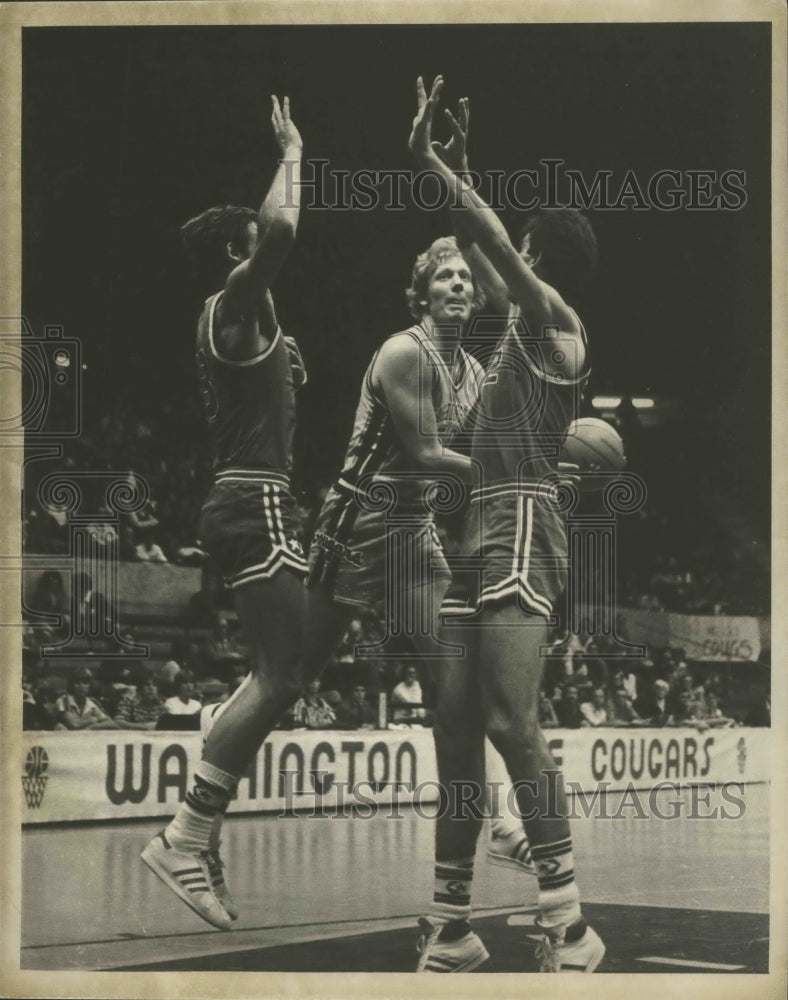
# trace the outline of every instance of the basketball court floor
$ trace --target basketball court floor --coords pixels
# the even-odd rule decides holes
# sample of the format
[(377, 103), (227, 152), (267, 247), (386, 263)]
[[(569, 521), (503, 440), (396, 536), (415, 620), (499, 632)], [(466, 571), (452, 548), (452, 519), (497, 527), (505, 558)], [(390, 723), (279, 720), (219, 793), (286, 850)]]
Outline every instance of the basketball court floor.
[[(402, 805), (397, 819), (383, 806), (377, 816), (239, 816), (226, 821), (223, 848), (227, 879), (242, 913), (233, 932), (214, 931), (177, 900), (138, 859), (141, 849), (162, 825), (160, 821), (30, 827), (23, 832), (22, 970), (268, 971), (403, 972), (416, 965), (417, 920), (431, 897), (433, 821)], [(691, 790), (659, 792), (657, 807), (664, 816), (676, 811), (671, 802), (681, 801), (682, 817), (659, 820), (649, 807), (648, 792), (641, 795), (647, 817), (638, 819), (636, 808), (619, 809), (621, 795), (607, 794), (607, 814), (573, 820), (576, 867), (586, 915), (607, 943), (607, 955), (598, 972), (757, 973), (768, 972), (769, 908), (769, 784), (743, 786), (744, 812), (739, 818), (698, 818), (722, 803), (718, 788), (691, 819)], [(534, 878), (490, 865), (484, 860), (488, 834), (486, 828), (477, 858), (474, 886), (475, 924), (492, 958), (479, 972), (536, 972), (532, 926), (537, 887)]]

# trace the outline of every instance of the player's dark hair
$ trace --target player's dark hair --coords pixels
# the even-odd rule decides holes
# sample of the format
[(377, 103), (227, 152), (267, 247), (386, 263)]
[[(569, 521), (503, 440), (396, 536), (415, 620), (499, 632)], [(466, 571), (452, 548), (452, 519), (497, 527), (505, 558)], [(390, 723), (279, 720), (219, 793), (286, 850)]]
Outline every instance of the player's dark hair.
[(597, 241), (588, 218), (576, 209), (539, 209), (528, 216), (520, 236), (520, 243), (530, 234), (530, 252), (532, 256), (539, 255), (538, 270), (540, 275), (563, 295), (571, 296), (582, 292), (596, 265), (597, 259)]
[(185, 251), (198, 277), (207, 280), (223, 279), (228, 272), (231, 264), (226, 251), (227, 244), (231, 242), (239, 246), (246, 246), (249, 222), (257, 222), (258, 214), (251, 208), (228, 205), (212, 207), (186, 222), (180, 230)]
[[(454, 236), (436, 239), (426, 251), (418, 256), (414, 265), (410, 287), (405, 290), (410, 314), (419, 321), (428, 310), (422, 303), (427, 299), (429, 282), (444, 260), (454, 256), (462, 255)], [(474, 296), (471, 309), (475, 314), (484, 305), (485, 299), (482, 289), (474, 279)]]

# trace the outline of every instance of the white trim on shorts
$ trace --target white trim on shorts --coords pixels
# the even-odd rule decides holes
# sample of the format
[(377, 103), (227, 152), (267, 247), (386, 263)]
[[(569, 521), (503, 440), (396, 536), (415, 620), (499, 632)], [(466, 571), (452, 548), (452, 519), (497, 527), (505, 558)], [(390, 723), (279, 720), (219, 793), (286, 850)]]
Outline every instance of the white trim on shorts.
[(263, 563), (248, 567), (225, 579), (226, 583), (232, 590), (254, 581), (271, 579), (281, 568), (288, 567), (305, 574), (308, 569), (306, 558), (302, 555), (294, 552), (288, 543), (288, 537), (285, 531), (280, 500), (281, 489), (289, 490), (289, 479), (282, 474), (256, 470), (228, 469), (217, 474), (216, 483), (234, 482), (251, 483), (259, 485), (262, 491), (262, 500), (268, 534), (272, 547), (272, 551)]
[(496, 584), (483, 587), (476, 602), (472, 605), (455, 598), (444, 600), (441, 610), (441, 614), (457, 617), (474, 614), (484, 605), (497, 603), (512, 596), (519, 597), (528, 609), (535, 614), (549, 618), (553, 611), (552, 604), (545, 596), (536, 592), (527, 578), (530, 564), (533, 529), (533, 510), (534, 498), (530, 496), (518, 495), (516, 519), (517, 525), (511, 572), (509, 576)]
[(227, 482), (241, 482), (246, 483), (269, 484), (288, 490), (290, 486), (289, 478), (285, 474), (272, 471), (237, 468), (229, 468), (217, 472), (215, 476), (215, 484)]
[(224, 580), (231, 589), (235, 589), (255, 581), (271, 579), (281, 568), (288, 567), (305, 574), (307, 570), (307, 564), (305, 559), (299, 556), (286, 546), (277, 545), (263, 563), (248, 568)]

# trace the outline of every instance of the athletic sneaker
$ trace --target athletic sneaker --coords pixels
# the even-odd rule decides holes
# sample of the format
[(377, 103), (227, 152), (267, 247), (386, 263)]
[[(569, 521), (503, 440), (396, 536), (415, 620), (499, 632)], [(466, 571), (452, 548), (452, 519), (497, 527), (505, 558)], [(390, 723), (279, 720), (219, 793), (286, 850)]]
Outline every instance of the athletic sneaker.
[(222, 930), (229, 930), (231, 926), (231, 917), (214, 892), (209, 852), (191, 854), (179, 851), (171, 846), (162, 831), (153, 838), (142, 852), (141, 858), (160, 880), (196, 913), (209, 923)]
[(519, 830), (516, 835), (498, 836), (493, 833), (487, 855), (487, 859), (489, 863), (536, 876), (537, 872), (534, 864), (528, 838)]
[(468, 928), (468, 932), (460, 937), (450, 940), (441, 940), (441, 934), (448, 925), (444, 924), (435, 927), (427, 918), (420, 918), (419, 927), (423, 931), (416, 948), (420, 954), (416, 972), (443, 973), (465, 972), (473, 970), (489, 959), (489, 955), (480, 938)]
[(211, 883), (215, 895), (233, 921), (239, 917), (239, 910), (226, 884), (223, 873), (224, 865), (218, 848), (207, 852), (208, 865)]
[(562, 926), (551, 928), (542, 927), (537, 919), (536, 926), (545, 933), (542, 941), (537, 945), (536, 956), (541, 962), (540, 971), (548, 973), (557, 972), (594, 972), (605, 955), (605, 946), (595, 931), (587, 925), (585, 919), (581, 918), (568, 927)]

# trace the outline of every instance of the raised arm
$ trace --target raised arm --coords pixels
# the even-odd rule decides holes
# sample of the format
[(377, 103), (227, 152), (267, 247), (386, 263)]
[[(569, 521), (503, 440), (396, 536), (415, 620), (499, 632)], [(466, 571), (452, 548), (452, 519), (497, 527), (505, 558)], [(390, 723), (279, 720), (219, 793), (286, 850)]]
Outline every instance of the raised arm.
[[(447, 184), (452, 203), (462, 207), (467, 214), (468, 232), (505, 284), (511, 297), (520, 307), (527, 324), (540, 332), (544, 326), (556, 327), (569, 334), (579, 333), (579, 324), (574, 314), (555, 289), (540, 280), (514, 247), (505, 228), (493, 211), (466, 181), (456, 175), (438, 156), (431, 142), (431, 124), (443, 85), (443, 78), (439, 75), (434, 81), (430, 95), (426, 94), (422, 78), (417, 81), (418, 111), (413, 123), (409, 146), (420, 165), (443, 177)], [(461, 131), (460, 125), (448, 110), (446, 114), (455, 136)]]
[[(497, 314), (507, 318), (510, 301), (507, 286), (479, 248), (468, 221), (468, 213), (454, 202), (450, 213), (453, 228), (459, 247), (473, 273), (475, 281), (484, 289), (486, 303), (485, 312), (493, 315)], [(470, 113), (469, 98), (462, 98), (459, 103), (457, 120), (450, 139), (445, 145), (433, 140), (430, 145), (437, 157), (461, 179), (471, 184), (471, 176), (467, 152), (467, 142), (469, 131)]]
[(442, 472), (458, 475), (465, 481), (470, 481), (472, 466), (471, 459), (443, 446), (438, 435), (437, 421), (432, 404), (432, 374), (418, 345), (409, 336), (390, 338), (380, 349), (375, 365), (373, 379), (384, 395), (396, 430), (406, 454), (413, 463), (414, 471), (438, 474)]
[(270, 288), (294, 242), (300, 210), (300, 174), (303, 143), (299, 132), (290, 116), (289, 98), (284, 98), (281, 107), (277, 98), (273, 96), (271, 121), (281, 157), (274, 179), (259, 209), (255, 242), (247, 256), (241, 247), (229, 252), (239, 262), (227, 279), (223, 295), (218, 307), (218, 323), (229, 343), (222, 344), (233, 356), (250, 357), (263, 351), (276, 331), (276, 319)]

